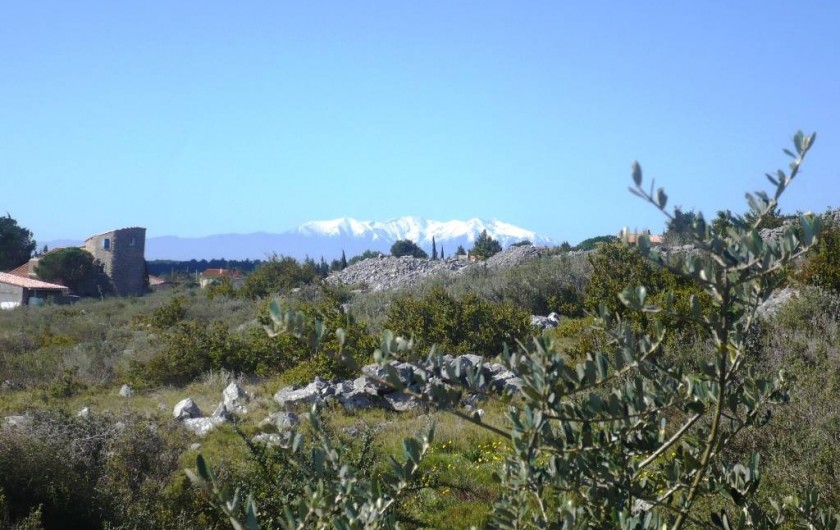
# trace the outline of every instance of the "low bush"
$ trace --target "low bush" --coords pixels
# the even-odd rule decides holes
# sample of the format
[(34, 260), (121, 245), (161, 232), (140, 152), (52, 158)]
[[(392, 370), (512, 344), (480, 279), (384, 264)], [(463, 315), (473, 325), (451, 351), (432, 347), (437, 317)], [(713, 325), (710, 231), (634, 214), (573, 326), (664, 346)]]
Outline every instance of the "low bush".
[(526, 339), (532, 331), (529, 312), (519, 308), (510, 303), (494, 303), (484, 300), (473, 294), (468, 294), (459, 300), (448, 294), (442, 286), (435, 286), (422, 299), (406, 295), (396, 299), (389, 308), (385, 326), (398, 334), (413, 338), (419, 350), (436, 344), (448, 353), (475, 353), (488, 356), (498, 355), (506, 344), (513, 348), (518, 340)]
[(829, 223), (820, 235), (819, 241), (813, 250), (807, 255), (807, 260), (798, 276), (799, 280), (806, 284), (818, 286), (840, 292), (840, 223)]
[[(231, 330), (225, 321), (184, 320), (166, 330), (160, 337), (161, 349), (147, 361), (132, 361), (129, 376), (134, 384), (143, 387), (162, 385), (185, 385), (208, 371), (223, 370), (235, 373), (263, 376), (279, 374), (300, 365), (299, 371), (327, 378), (350, 376), (350, 369), (334, 354), (340, 350), (335, 338), (317, 347), (301, 339), (289, 335), (267, 336), (261, 326), (248, 326), (240, 330)], [(344, 313), (336, 301), (326, 298), (318, 304), (299, 303), (295, 305), (313, 319), (319, 319), (332, 329), (342, 328), (347, 331), (343, 353), (361, 361), (368, 358), (376, 343), (363, 326)], [(263, 303), (256, 320), (264, 325), (269, 322), (267, 303)]]
[(246, 299), (254, 299), (281, 294), (287, 294), (291, 289), (310, 284), (316, 281), (319, 276), (314, 262), (307, 262), (302, 265), (294, 258), (273, 256), (270, 260), (259, 265), (257, 269), (247, 276), (243, 285), (237, 294)]
[(162, 528), (191, 528), (182, 524), (186, 520), (195, 520), (204, 507), (197, 502), (194, 490), (184, 490), (185, 497), (177, 499), (170, 494), (170, 482), (178, 466), (178, 456), (185, 441), (178, 432), (155, 426), (137, 417), (125, 416), (119, 418), (107, 416), (74, 417), (58, 412), (39, 412), (31, 415), (27, 425), (0, 430), (0, 491), (3, 497), (3, 510), (7, 526), (23, 528), (28, 520), (33, 525), (36, 512), (44, 529)]

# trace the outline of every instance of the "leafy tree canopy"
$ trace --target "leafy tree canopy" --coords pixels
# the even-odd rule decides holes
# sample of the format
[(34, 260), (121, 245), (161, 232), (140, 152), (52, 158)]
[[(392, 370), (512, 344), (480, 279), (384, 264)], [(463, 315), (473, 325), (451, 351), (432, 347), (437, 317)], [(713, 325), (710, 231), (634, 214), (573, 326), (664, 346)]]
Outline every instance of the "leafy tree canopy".
[(417, 258), (427, 258), (428, 254), (420, 248), (417, 244), (407, 238), (406, 240), (399, 240), (394, 243), (390, 249), (391, 255), (396, 257), (409, 256)]
[(502, 250), (501, 244), (496, 240), (489, 236), (486, 230), (483, 230), (482, 232), (475, 241), (473, 248), (471, 250), (471, 255), (486, 259), (494, 255)]
[(258, 298), (291, 290), (293, 288), (312, 283), (318, 276), (316, 264), (311, 260), (301, 265), (294, 258), (273, 256), (268, 262), (263, 264), (247, 277), (240, 292), (241, 296), (245, 298)]
[(19, 266), (30, 259), (36, 247), (36, 242), (31, 231), (18, 225), (17, 221), (8, 214), (4, 217), (0, 217), (0, 271), (7, 271)]
[(597, 236), (583, 240), (577, 245), (572, 250), (594, 250), (598, 244), (603, 243), (608, 243), (613, 242), (618, 240), (617, 236), (611, 235), (604, 235), (600, 236)]
[(348, 261), (348, 265), (352, 265), (361, 261), (372, 258), (379, 258), (382, 254), (381, 252), (372, 250), (365, 250), (362, 254), (354, 256)]
[(76, 294), (93, 294), (93, 288), (99, 269), (93, 257), (89, 252), (77, 247), (69, 247), (56, 250), (42, 257), (35, 267), (36, 274), (45, 281), (59, 283), (68, 287)]

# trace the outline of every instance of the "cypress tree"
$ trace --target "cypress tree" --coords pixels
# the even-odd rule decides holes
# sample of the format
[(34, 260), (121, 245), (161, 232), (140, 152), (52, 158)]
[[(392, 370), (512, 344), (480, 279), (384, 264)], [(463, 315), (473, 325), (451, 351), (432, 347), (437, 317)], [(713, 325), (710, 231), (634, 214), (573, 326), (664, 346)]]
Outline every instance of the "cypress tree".
[(438, 255), (436, 247), (436, 244), (434, 236), (433, 235), (433, 239), (432, 244), (433, 242), (432, 249), (432, 260), (436, 260), (438, 259)]

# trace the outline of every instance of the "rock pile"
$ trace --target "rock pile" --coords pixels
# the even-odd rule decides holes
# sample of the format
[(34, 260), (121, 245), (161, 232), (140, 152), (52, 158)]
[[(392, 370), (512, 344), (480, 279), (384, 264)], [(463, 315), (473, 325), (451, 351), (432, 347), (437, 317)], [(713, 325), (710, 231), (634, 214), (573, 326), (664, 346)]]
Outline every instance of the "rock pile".
[[(282, 408), (288, 408), (333, 402), (342, 405), (345, 409), (352, 410), (379, 408), (402, 412), (414, 409), (422, 405), (421, 401), (411, 395), (397, 391), (389, 385), (381, 383), (387, 378), (388, 370), (373, 363), (362, 368), (363, 375), (353, 380), (329, 382), (319, 378), (304, 387), (297, 388), (292, 386), (281, 389), (274, 395), (274, 399)], [(448, 355), (443, 357), (444, 370), (432, 376), (443, 382), (453, 382), (447, 372), (464, 374), (467, 368), (478, 368), (484, 377), (485, 386), (479, 390), (485, 390), (489, 387), (501, 390), (518, 391), (522, 383), (520, 378), (500, 364), (484, 362), (481, 356), (468, 354), (455, 357)], [(401, 384), (415, 392), (420, 390), (414, 377), (415, 367), (408, 363), (394, 361), (389, 365), (396, 371)], [(462, 374), (461, 383), (465, 381)]]
[(199, 408), (190, 397), (186, 398), (178, 402), (173, 409), (173, 416), (175, 420), (180, 422), (189, 430), (199, 436), (204, 436), (218, 426), (229, 421), (231, 412), (246, 413), (245, 403), (250, 399), (248, 395), (237, 383), (232, 382), (225, 389), (222, 394), (223, 401), (219, 403), (210, 417), (205, 417)]
[(473, 264), (465, 260), (448, 259), (442, 260), (433, 260), (409, 257), (389, 257), (372, 258), (362, 261), (330, 275), (325, 281), (332, 284), (363, 285), (373, 291), (381, 291), (409, 287), (433, 275), (455, 273)]
[(434, 260), (408, 257), (396, 257), (386, 256), (368, 259), (331, 274), (326, 280), (330, 284), (363, 285), (373, 291), (383, 291), (412, 286), (434, 275), (457, 274), (472, 268), (482, 267), (495, 270), (509, 268), (533, 259), (548, 255), (548, 249), (544, 247), (523, 246), (509, 248), (484, 261), (473, 262), (463, 259)]
[(538, 247), (529, 246), (508, 247), (510, 248), (498, 253), (482, 262), (476, 262), (475, 265), (482, 266), (492, 270), (498, 270), (510, 268), (532, 260), (540, 258), (549, 255), (549, 251), (548, 247)]

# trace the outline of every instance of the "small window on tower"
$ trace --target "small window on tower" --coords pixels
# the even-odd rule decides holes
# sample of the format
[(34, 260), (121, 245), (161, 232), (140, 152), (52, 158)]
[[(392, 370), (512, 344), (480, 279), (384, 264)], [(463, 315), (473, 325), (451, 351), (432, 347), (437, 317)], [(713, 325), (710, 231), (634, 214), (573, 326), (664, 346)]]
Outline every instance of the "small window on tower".
[(111, 241), (110, 238), (104, 238), (102, 241), (102, 249), (106, 250), (110, 250), (111, 245)]
[(132, 237), (129, 242), (129, 246), (135, 246), (136, 242), (136, 238), (134, 237)]

